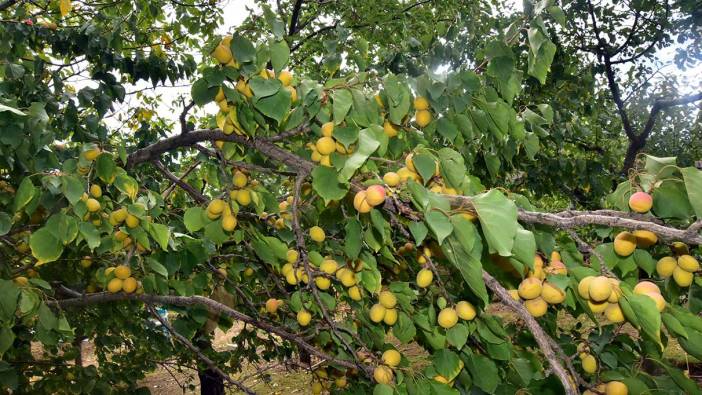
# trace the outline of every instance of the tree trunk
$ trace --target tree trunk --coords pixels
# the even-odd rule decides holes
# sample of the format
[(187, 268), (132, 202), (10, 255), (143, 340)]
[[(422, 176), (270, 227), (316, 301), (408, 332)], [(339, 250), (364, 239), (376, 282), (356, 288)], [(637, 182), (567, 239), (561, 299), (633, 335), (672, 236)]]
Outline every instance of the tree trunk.
[(635, 163), (636, 157), (640, 150), (644, 148), (646, 142), (645, 138), (638, 137), (630, 141), (626, 154), (623, 166), (622, 173), (626, 175), (629, 170), (633, 168)]
[(220, 376), (215, 372), (209, 369), (207, 369), (198, 371), (198, 376), (200, 381), (201, 395), (225, 395), (224, 386), (224, 382), (221, 376)]

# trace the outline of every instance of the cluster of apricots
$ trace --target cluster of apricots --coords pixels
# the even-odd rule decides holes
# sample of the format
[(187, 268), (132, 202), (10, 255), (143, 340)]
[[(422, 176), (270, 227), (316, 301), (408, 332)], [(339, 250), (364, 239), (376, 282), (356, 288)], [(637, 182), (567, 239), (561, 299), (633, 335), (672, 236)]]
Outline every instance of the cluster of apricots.
[(546, 280), (546, 274), (563, 275), (567, 274), (567, 269), (561, 260), (560, 254), (554, 250), (548, 266), (544, 267), (544, 261), (540, 255), (535, 256), (533, 264), (534, 268), (527, 271), (527, 275), (519, 285), (517, 290), (511, 290), (510, 293), (513, 299), (517, 301), (523, 301), (525, 309), (533, 316), (537, 318), (546, 314), (549, 305), (554, 305), (562, 303), (565, 299), (565, 292), (558, 286)]

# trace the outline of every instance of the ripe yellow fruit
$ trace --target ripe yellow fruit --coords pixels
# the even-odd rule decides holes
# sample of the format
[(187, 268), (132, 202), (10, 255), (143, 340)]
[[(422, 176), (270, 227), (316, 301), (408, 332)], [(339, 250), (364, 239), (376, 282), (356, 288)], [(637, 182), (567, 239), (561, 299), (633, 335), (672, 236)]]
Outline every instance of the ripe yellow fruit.
[(458, 321), (458, 317), (457, 312), (452, 308), (448, 307), (443, 309), (442, 309), (440, 313), (438, 314), (437, 321), (440, 326), (446, 329), (449, 329), (456, 325)]
[(123, 282), (124, 281), (118, 278), (114, 278), (108, 282), (107, 288), (108, 292), (112, 293), (116, 293), (120, 291), (122, 288)]
[(89, 268), (92, 264), (92, 258), (89, 256), (85, 256), (84, 258), (80, 260), (80, 265), (84, 268)]
[(301, 278), (298, 276), (295, 270), (290, 270), (289, 272), (285, 274), (286, 282), (291, 285), (296, 285)]
[(628, 387), (623, 383), (619, 381), (611, 381), (606, 384), (605, 393), (607, 395), (628, 395)]
[(319, 226), (315, 226), (311, 228), (310, 227), (309, 234), (310, 236), (313, 241), (320, 243), (324, 241), (326, 237), (324, 230), (320, 227)]
[(540, 255), (535, 255), (533, 263), (533, 270), (529, 270), (528, 273), (528, 277), (534, 277), (540, 279), (538, 280), (543, 280), (545, 277), (545, 273), (543, 269), (543, 264), (544, 264), (543, 260)]
[(13, 279), (13, 281), (14, 283), (19, 286), (27, 286), (28, 284), (28, 278), (24, 276), (18, 276)]
[(300, 325), (304, 327), (305, 326), (309, 325), (310, 322), (312, 317), (310, 312), (306, 310), (302, 309), (297, 314), (297, 320)]
[(115, 266), (114, 273), (115, 277), (119, 279), (124, 280), (129, 277), (131, 276), (131, 270), (129, 266), (124, 265), (120, 265), (116, 267)]
[(516, 301), (519, 301), (520, 299), (518, 291), (519, 290), (513, 289), (508, 290), (508, 291), (512, 299)]
[(371, 185), (366, 190), (366, 200), (371, 206), (375, 206), (379, 205), (385, 201), (386, 193), (385, 188), (380, 185)]
[(102, 195), (102, 190), (100, 186), (96, 184), (92, 184), (89, 190), (90, 191), (90, 195), (94, 197), (95, 198), (100, 198)]
[(391, 187), (394, 187), (400, 184), (400, 177), (397, 173), (393, 172), (388, 172), (383, 176), (383, 180), (385, 184)]
[(332, 137), (334, 129), (334, 122), (327, 122), (323, 124), (321, 128), (321, 132), (323, 137)]
[(128, 228), (135, 228), (139, 225), (140, 221), (137, 217), (131, 214), (128, 214), (125, 220), (125, 222)]
[(312, 384), (311, 388), (312, 394), (315, 395), (319, 395), (321, 394), (323, 390), (323, 386), (320, 382), (316, 381)]
[(219, 215), (220, 214), (224, 211), (226, 204), (223, 200), (219, 199), (214, 199), (208, 204), (207, 209), (208, 213), (215, 215)]
[(634, 287), (633, 292), (636, 294), (645, 294), (650, 292), (655, 293), (660, 293), (660, 290), (658, 286), (654, 283), (650, 281), (641, 281)]
[(89, 212), (96, 212), (100, 210), (101, 206), (99, 202), (95, 199), (93, 198), (89, 198), (86, 202), (86, 206)]
[(414, 100), (414, 109), (419, 111), (420, 110), (428, 110), (429, 108), (429, 103), (427, 99), (421, 96), (417, 96)]
[(375, 381), (380, 384), (384, 384), (388, 385), (393, 382), (394, 376), (392, 369), (388, 367), (383, 365), (379, 365), (374, 369), (373, 376)]
[(653, 202), (652, 196), (647, 193), (643, 192), (636, 192), (630, 196), (629, 203), (629, 207), (634, 211), (638, 213), (646, 213), (652, 208)]
[(433, 272), (429, 269), (421, 269), (418, 273), (416, 277), (417, 286), (421, 288), (425, 288), (427, 287), (432, 283), (433, 279)]
[(405, 163), (406, 167), (409, 171), (417, 173), (416, 172), (416, 168), (414, 167), (413, 160), (413, 153), (409, 153), (405, 158)]
[(289, 71), (285, 70), (282, 70), (279, 74), (277, 78), (280, 80), (283, 86), (290, 86), (292, 82), (292, 75)]
[(119, 231), (115, 232), (114, 236), (117, 241), (123, 241), (129, 237), (126, 233), (121, 231), (122, 230), (117, 230)]
[(236, 86), (236, 90), (243, 95), (248, 98), (250, 98), (254, 95), (250, 87), (246, 82), (244, 79), (239, 79), (237, 82)]
[(88, 161), (92, 161), (94, 160), (100, 155), (101, 151), (99, 148), (94, 148), (83, 152), (83, 157)]
[(252, 200), (250, 191), (246, 189), (243, 189), (238, 191), (236, 198), (237, 203), (242, 206), (248, 206), (251, 202)]
[(355, 285), (357, 281), (356, 274), (352, 271), (346, 268), (341, 268), (336, 272), (336, 276), (342, 283), (346, 288), (351, 287)]
[(681, 242), (673, 242), (671, 246), (671, 250), (676, 254), (681, 255), (685, 254), (689, 254), (689, 249), (687, 245)]
[(644, 230), (636, 230), (631, 233), (636, 237), (637, 246), (640, 248), (648, 248), (653, 245), (657, 243), (658, 239), (656, 234), (650, 231)]
[(384, 364), (391, 367), (395, 367), (398, 366), (401, 360), (401, 354), (396, 350), (392, 349), (388, 349), (383, 353), (381, 358)]
[(459, 301), (456, 305), (455, 309), (457, 314), (460, 319), (465, 320), (473, 320), (476, 316), (477, 313), (475, 307), (470, 303), (466, 301)]
[(274, 298), (271, 298), (266, 301), (265, 306), (266, 311), (270, 314), (275, 314), (282, 303), (282, 301)]
[(323, 290), (328, 290), (331, 285), (331, 280), (325, 277), (319, 276), (315, 278), (315, 284), (318, 289)]
[(125, 208), (121, 208), (112, 212), (114, 219), (117, 223), (120, 223), (126, 220), (128, 213), (126, 209)]
[(354, 197), (353, 204), (354, 208), (360, 213), (367, 213), (371, 211), (372, 207), (368, 202), (367, 197), (367, 191), (358, 191)]
[(620, 281), (618, 279), (610, 278), (609, 279), (609, 280), (612, 286), (612, 291), (607, 301), (610, 303), (618, 303), (619, 299), (621, 295)]
[(381, 291), (379, 295), (379, 303), (384, 307), (388, 309), (394, 308), (395, 307), (397, 303), (397, 299), (393, 293), (389, 291)]
[(332, 167), (331, 159), (330, 155), (324, 155), (320, 157), (319, 162), (322, 165), (326, 167)]
[(125, 279), (124, 279), (122, 283), (122, 289), (124, 292), (130, 294), (137, 290), (138, 284), (137, 280), (133, 277), (129, 277)]
[(384, 104), (380, 95), (381, 94), (376, 94), (375, 96), (374, 94), (374, 99), (378, 106), (382, 109), (384, 108)]
[(233, 185), (238, 188), (242, 188), (246, 186), (248, 181), (247, 177), (244, 173), (240, 171), (236, 171), (233, 175)]
[(362, 300), (362, 296), (360, 288), (357, 286), (353, 286), (348, 289), (349, 296), (352, 300), (357, 301), (358, 301)]
[(637, 246), (637, 239), (632, 233), (624, 231), (626, 232), (621, 232), (615, 237), (614, 244), (614, 250), (617, 255), (624, 257), (631, 255), (635, 250)]
[(398, 127), (390, 122), (389, 120), (385, 120), (383, 127), (383, 129), (386, 135), (390, 138), (394, 137), (398, 135)]
[(336, 150), (336, 144), (335, 140), (331, 137), (321, 137), (316, 142), (315, 146), (317, 150), (322, 156), (329, 155)]
[(232, 231), (236, 228), (237, 224), (237, 220), (235, 216), (230, 214), (228, 215), (224, 215), (222, 218), (222, 227), (224, 231), (230, 232)]
[(555, 285), (551, 284), (552, 283), (545, 282), (542, 287), (541, 297), (549, 304), (557, 304), (562, 303), (565, 299), (565, 292)]
[(227, 46), (222, 43), (220, 43), (214, 50), (212, 54), (217, 61), (222, 64), (226, 64), (233, 60), (231, 49)]
[(297, 91), (294, 87), (290, 86), (285, 86), (284, 89), (288, 91), (290, 93), (291, 97), (291, 102), (294, 103), (297, 101)]
[(542, 282), (540, 279), (533, 277), (528, 277), (521, 282), (518, 288), (518, 292), (520, 297), (524, 299), (529, 300), (534, 299), (540, 296), (542, 291)]
[(325, 273), (332, 275), (336, 272), (338, 268), (338, 264), (335, 260), (331, 259), (326, 259), (321, 262), (320, 266), (320, 270)]
[(289, 249), (286, 254), (286, 261), (291, 264), (296, 262), (298, 260), (299, 256), (299, 252), (293, 249)]
[(426, 110), (420, 110), (415, 113), (415, 118), (417, 125), (421, 128), (422, 128), (428, 125), (432, 120), (432, 113)]
[(335, 384), (337, 388), (345, 388), (347, 383), (346, 377), (344, 376), (342, 376), (335, 379)]
[(543, 298), (539, 297), (537, 298), (524, 301), (524, 306), (531, 315), (536, 318), (540, 317), (546, 314), (548, 308), (548, 304), (546, 302)]
[(378, 323), (382, 321), (384, 319), (387, 309), (378, 303), (379, 304), (374, 304), (371, 308), (369, 312), (369, 317), (373, 322)]
[(388, 308), (383, 318), (383, 322), (387, 325), (389, 326), (393, 326), (397, 321), (398, 317), (398, 313), (396, 309), (394, 308)]
[(610, 303), (605, 309), (604, 313), (605, 313), (606, 318), (610, 321), (614, 323), (621, 323), (625, 321), (625, 318), (619, 304), (614, 303)]
[(588, 306), (593, 313), (600, 313), (604, 312), (609, 305), (610, 304), (606, 301), (599, 303), (593, 302), (592, 300), (588, 300), (587, 302)]
[(590, 374), (594, 374), (597, 370), (597, 361), (593, 355), (585, 353), (581, 353), (580, 357), (583, 369), (586, 373)]
[(556, 275), (565, 275), (568, 273), (567, 268), (563, 262), (559, 261), (552, 261), (550, 265), (547, 267), (546, 271), (549, 273)]
[(608, 278), (603, 276), (598, 276), (593, 279), (590, 283), (588, 290), (589, 297), (592, 301), (597, 303), (607, 301), (611, 294), (612, 290), (612, 285)]
[(588, 299), (590, 298), (589, 294), (589, 290), (590, 282), (596, 277), (592, 276), (587, 276), (580, 281), (578, 285), (578, 294), (584, 299)]
[(247, 267), (244, 271), (244, 275), (245, 277), (249, 277), (253, 276), (255, 272), (253, 268), (249, 267)]
[(688, 272), (692, 273), (700, 270), (700, 265), (698, 261), (692, 256), (688, 255), (683, 255), (678, 258), (677, 263), (680, 268)]
[(661, 294), (656, 292), (647, 292), (642, 294), (645, 295), (651, 298), (655, 302), (657, 310), (661, 312), (665, 309), (666, 305), (666, 301), (665, 300)]
[(667, 278), (672, 276), (673, 272), (678, 265), (678, 261), (674, 257), (668, 256), (662, 258), (657, 262), (656, 267), (656, 273), (663, 278)]

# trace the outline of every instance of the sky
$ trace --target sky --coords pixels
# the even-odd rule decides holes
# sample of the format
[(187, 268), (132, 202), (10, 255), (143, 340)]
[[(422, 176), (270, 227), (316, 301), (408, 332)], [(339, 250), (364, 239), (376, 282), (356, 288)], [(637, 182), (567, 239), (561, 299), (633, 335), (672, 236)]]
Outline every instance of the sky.
[[(151, 97), (161, 96), (161, 104), (156, 108), (159, 115), (171, 120), (177, 125), (182, 108), (179, 98), (183, 97), (188, 103), (190, 94), (190, 85), (185, 81), (179, 82), (172, 86), (161, 86), (152, 90), (150, 82), (140, 81), (139, 83), (125, 87), (127, 92), (142, 91), (143, 95)], [(670, 74), (676, 75), (680, 82), (681, 94), (689, 94), (702, 90), (702, 63), (688, 70), (680, 70), (672, 63), (677, 46), (672, 46), (656, 53), (656, 67), (667, 64), (661, 71), (661, 75)], [(222, 3), (225, 23), (218, 28), (218, 32), (223, 34), (233, 30), (243, 22), (248, 15), (247, 7), (257, 9), (252, 0), (230, 0)], [(117, 118), (124, 118), (130, 114), (130, 110), (141, 105), (141, 99), (134, 95), (128, 95), (124, 103), (115, 104), (115, 109), (112, 116), (108, 117), (105, 121), (110, 129), (125, 128), (125, 123)], [(200, 115), (216, 113), (217, 108), (213, 102), (203, 108), (191, 110), (191, 113)], [(85, 86), (90, 86), (91, 82), (75, 79), (69, 82), (73, 83), (78, 90)], [(514, 0), (514, 11), (521, 11), (521, 1)]]

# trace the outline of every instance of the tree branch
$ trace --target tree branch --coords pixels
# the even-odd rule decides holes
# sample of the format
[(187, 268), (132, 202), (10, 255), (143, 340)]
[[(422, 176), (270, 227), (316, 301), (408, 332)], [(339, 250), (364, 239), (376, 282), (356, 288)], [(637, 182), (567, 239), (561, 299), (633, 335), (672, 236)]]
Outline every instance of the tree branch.
[[(559, 359), (556, 354), (558, 345), (545, 332), (534, 318), (529, 313), (522, 304), (514, 300), (506, 289), (493, 277), (484, 270), (482, 276), (483, 280), (488, 288), (492, 290), (502, 303), (509, 307), (517, 313), (529, 329), (547, 360), (552, 371), (559, 379), (564, 387), (565, 393), (569, 395), (576, 395), (579, 393), (577, 388), (574, 384), (574, 378), (571, 378)], [(561, 354), (564, 353), (559, 350)]]
[(182, 344), (197, 356), (197, 358), (206, 364), (210, 370), (214, 372), (227, 382), (237, 387), (246, 394), (255, 395), (254, 391), (239, 381), (235, 380), (221, 370), (212, 360), (202, 353), (202, 351), (183, 336), (178, 333), (168, 322), (161, 317), (151, 305), (147, 305), (147, 308), (152, 315), (161, 323), (176, 340)]
[(176, 176), (168, 170), (160, 160), (153, 160), (152, 162), (156, 168), (172, 182), (180, 187), (197, 202), (201, 204), (206, 202), (210, 199), (208, 199), (198, 191), (190, 185), (181, 179)]
[(290, 24), (289, 28), (288, 35), (291, 36), (295, 34), (297, 30), (297, 24), (299, 17), (300, 11), (303, 1), (304, 0), (296, 0), (295, 5), (294, 3), (293, 10), (291, 16)]
[(211, 299), (197, 295), (187, 297), (181, 296), (141, 294), (109, 293), (94, 293), (79, 297), (50, 301), (49, 304), (63, 308), (84, 306), (96, 304), (123, 301), (139, 301), (149, 304), (160, 304), (182, 306), (200, 305), (212, 312), (226, 315), (235, 320), (250, 324), (267, 332), (272, 333), (299, 346), (311, 354), (340, 366), (348, 368), (357, 368), (355, 363), (334, 357), (316, 348), (297, 335), (289, 332), (281, 328), (258, 320)]
[[(183, 175), (178, 179), (182, 181), (200, 165), (201, 163), (202, 162), (198, 161), (194, 163), (183, 173)], [(164, 200), (168, 198), (168, 197), (173, 191), (178, 184), (174, 182), (166, 189), (164, 191), (161, 196), (165, 199)]]

